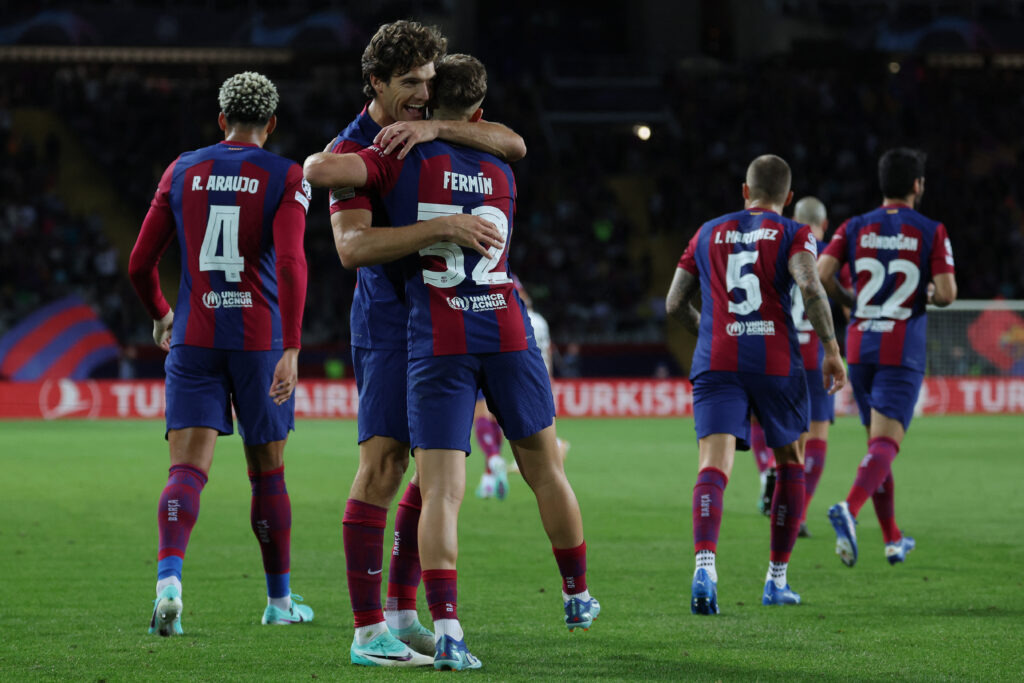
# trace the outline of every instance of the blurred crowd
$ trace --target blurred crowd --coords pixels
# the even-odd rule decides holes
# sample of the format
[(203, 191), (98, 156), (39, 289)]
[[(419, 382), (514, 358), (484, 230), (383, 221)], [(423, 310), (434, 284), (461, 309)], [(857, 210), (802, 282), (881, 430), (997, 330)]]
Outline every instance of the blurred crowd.
[[(551, 326), (555, 342), (656, 341), (663, 335), (665, 276), (702, 221), (741, 207), (740, 186), (747, 163), (760, 153), (778, 153), (792, 164), (796, 196), (814, 194), (826, 202), (832, 227), (878, 204), (876, 158), (891, 145), (919, 146), (930, 154), (923, 212), (947, 223), (955, 251), (962, 298), (1024, 297), (1024, 166), (1018, 163), (1022, 148), (1018, 122), (1024, 113), (1024, 71), (929, 69), (911, 60), (890, 66), (870, 59), (843, 69), (785, 62), (740, 68), (670, 68), (660, 76), (659, 94), (675, 125), (654, 127), (650, 141), (640, 141), (626, 125), (545, 127), (543, 102), (557, 87), (537, 75), (493, 73), (484, 116), (510, 124), (527, 139), (528, 157), (515, 165), (519, 192), (511, 263)], [(123, 275), (124, 254), (116, 252), (99, 216), (71, 216), (54, 187), (61, 144), (54, 138), (39, 146), (12, 132), (11, 111), (28, 105), (53, 110), (70, 128), (140, 222), (162, 171), (182, 151), (216, 142), (216, 90), (231, 68), (81, 65), (8, 69), (0, 86), (0, 332), (40, 304), (74, 289), (96, 305), (122, 343), (147, 343), (150, 325)], [(334, 62), (308, 69), (266, 68), (281, 90), (280, 122), (267, 148), (299, 161), (324, 147), (363, 107), (357, 54), (346, 64)], [(338, 264), (329, 225), (326, 193), (318, 192), (310, 209), (306, 241), (310, 275), (304, 335), (306, 345), (345, 347), (348, 339), (348, 309), (355, 278)], [(636, 195), (623, 196), (623, 181)]]

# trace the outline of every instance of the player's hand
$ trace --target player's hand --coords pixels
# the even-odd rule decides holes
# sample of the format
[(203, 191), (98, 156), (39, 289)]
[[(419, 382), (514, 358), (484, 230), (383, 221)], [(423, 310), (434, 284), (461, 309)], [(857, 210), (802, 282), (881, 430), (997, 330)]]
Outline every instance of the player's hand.
[(478, 216), (469, 214), (455, 214), (444, 218), (449, 230), (447, 240), (455, 243), (460, 246), (473, 249), (486, 258), (491, 258), (490, 250), (495, 249), (499, 252), (504, 249), (505, 243), (501, 233), (492, 223)]
[(156, 345), (166, 352), (169, 351), (174, 314), (172, 309), (161, 319), (154, 321), (153, 330), (153, 338)]
[(281, 358), (276, 365), (269, 393), (276, 405), (281, 405), (291, 398), (297, 383), (297, 368), (298, 348), (290, 348), (284, 350)]
[(411, 149), (417, 144), (431, 141), (437, 138), (439, 131), (437, 122), (429, 120), (419, 121), (400, 121), (383, 128), (374, 139), (374, 144), (382, 150), (384, 154), (390, 154), (397, 150), (399, 160), (404, 159)]
[(830, 395), (834, 395), (846, 385), (847, 379), (846, 368), (841, 356), (837, 354), (826, 354), (822, 363), (823, 385)]
[(936, 288), (934, 282), (928, 282), (926, 289), (926, 303), (930, 305), (934, 305), (934, 296)]

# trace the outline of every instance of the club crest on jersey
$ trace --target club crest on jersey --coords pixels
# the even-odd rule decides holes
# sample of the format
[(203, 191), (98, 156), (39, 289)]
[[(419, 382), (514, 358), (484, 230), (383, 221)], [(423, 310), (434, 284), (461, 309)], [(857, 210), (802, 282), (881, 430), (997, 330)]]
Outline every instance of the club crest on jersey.
[(467, 297), (461, 296), (447, 297), (446, 300), (450, 308), (459, 311), (486, 311), (501, 310), (507, 308), (507, 301), (503, 293), (494, 293)]
[(247, 291), (231, 291), (221, 292), (209, 291), (204, 294), (202, 298), (203, 304), (208, 308), (212, 309), (221, 308), (251, 308), (253, 305), (251, 292)]
[(730, 323), (726, 326), (726, 333), (730, 336), (734, 337), (747, 335), (748, 336), (775, 336), (774, 321), (768, 320), (761, 320), (759, 321), (749, 321), (745, 322), (737, 321)]

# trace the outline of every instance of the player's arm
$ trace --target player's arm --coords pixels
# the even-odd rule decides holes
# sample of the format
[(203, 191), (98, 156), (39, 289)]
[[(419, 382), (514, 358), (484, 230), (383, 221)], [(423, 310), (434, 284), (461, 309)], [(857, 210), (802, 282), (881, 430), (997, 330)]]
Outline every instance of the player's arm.
[(372, 213), (364, 209), (349, 209), (335, 212), (330, 216), (337, 252), (343, 266), (350, 269), (390, 262), (419, 251), (424, 248), (441, 241), (453, 242), (460, 246), (473, 249), (485, 257), (490, 258), (489, 249), (504, 249), (504, 242), (498, 229), (490, 222), (472, 214), (457, 214), (439, 217), (407, 226), (392, 228), (372, 228)]
[[(825, 387), (833, 395), (846, 384), (846, 372), (836, 337), (827, 295), (819, 274), (819, 265), (811, 251), (798, 251), (791, 256), (788, 262), (788, 269), (799, 289), (803, 300), (806, 318), (811, 324), (822, 343), (825, 353), (822, 365)], [(830, 258), (838, 263), (833, 257), (824, 256), (821, 258)]]
[(158, 267), (160, 259), (175, 236), (175, 222), (167, 196), (169, 191), (175, 162), (166, 169), (156, 191), (129, 259), (129, 277), (134, 289), (154, 322), (153, 333), (154, 342), (165, 351), (169, 350), (171, 330), (173, 322), (173, 311), (163, 295), (160, 285)]
[(303, 165), (303, 172), (306, 179), (313, 187), (362, 187), (366, 185), (368, 175), (366, 165), (362, 157), (355, 153), (349, 153), (339, 154), (326, 151), (308, 156)]
[(297, 384), (298, 376), (297, 361), (301, 344), (301, 328), (307, 288), (307, 266), (303, 245), (306, 212), (310, 198), (302, 186), (302, 174), (296, 164), (289, 173), (285, 194), (273, 220), (273, 236), (276, 255), (275, 268), (278, 286), (278, 299), (281, 318), (284, 351), (275, 368), (269, 394), (277, 405), (281, 405), (290, 398)]
[(933, 276), (933, 287), (929, 287), (928, 303), (936, 306), (943, 307), (949, 306), (956, 300), (958, 292), (956, 281), (953, 273), (942, 273)]
[(856, 304), (854, 293), (841, 285), (837, 276), (841, 265), (838, 259), (828, 254), (822, 254), (817, 260), (817, 276), (827, 295), (846, 309), (854, 309)]
[(692, 304), (692, 299), (699, 290), (699, 281), (697, 276), (682, 267), (677, 268), (666, 299), (666, 312), (681, 323), (694, 337), (699, 334), (700, 314)]
[(442, 120), (433, 119), (421, 121), (403, 121), (395, 123), (382, 129), (375, 138), (374, 143), (383, 149), (386, 155), (398, 150), (398, 159), (403, 159), (416, 144), (439, 139), (484, 151), (509, 162), (517, 161), (526, 156), (526, 145), (522, 137), (503, 124), (487, 121)]

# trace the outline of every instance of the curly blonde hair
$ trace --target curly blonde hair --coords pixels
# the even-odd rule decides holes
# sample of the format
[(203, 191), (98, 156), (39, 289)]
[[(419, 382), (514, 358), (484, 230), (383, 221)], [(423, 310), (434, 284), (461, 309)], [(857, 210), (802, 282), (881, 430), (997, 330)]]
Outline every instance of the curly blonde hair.
[(257, 72), (247, 71), (229, 77), (220, 87), (218, 98), (221, 109), (230, 124), (266, 124), (274, 114), (279, 102), (279, 96), (275, 85), (265, 76)]

